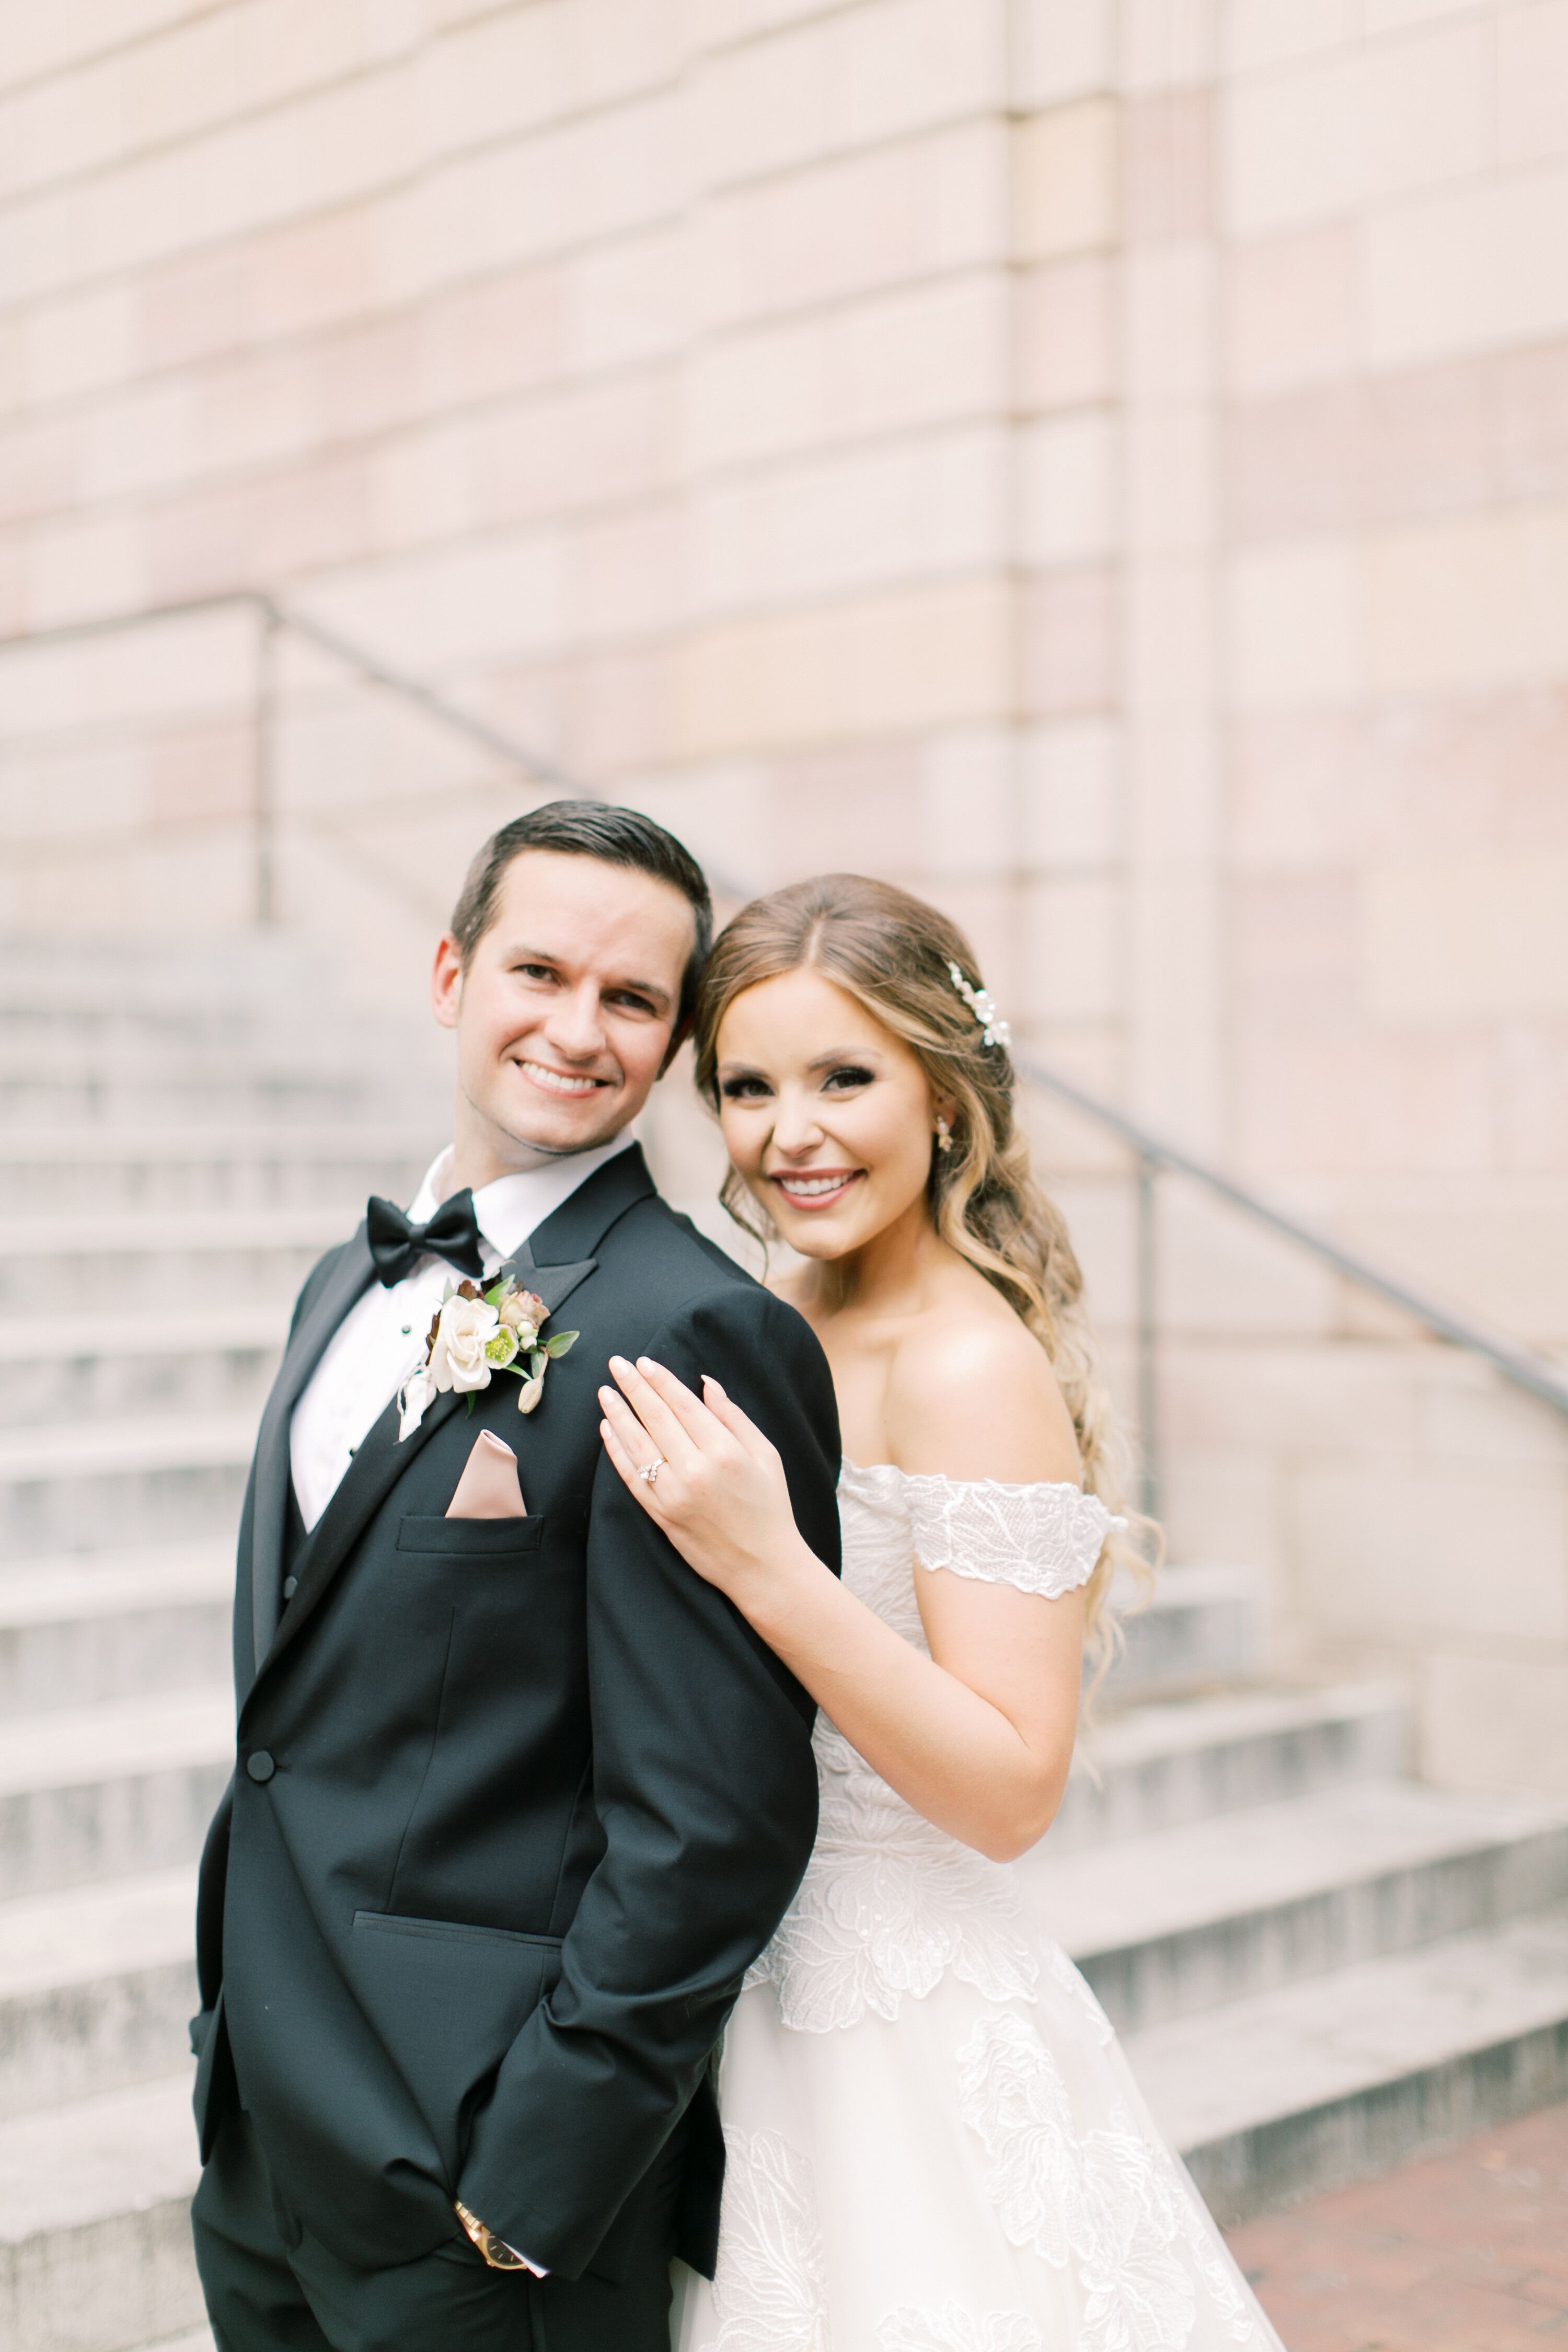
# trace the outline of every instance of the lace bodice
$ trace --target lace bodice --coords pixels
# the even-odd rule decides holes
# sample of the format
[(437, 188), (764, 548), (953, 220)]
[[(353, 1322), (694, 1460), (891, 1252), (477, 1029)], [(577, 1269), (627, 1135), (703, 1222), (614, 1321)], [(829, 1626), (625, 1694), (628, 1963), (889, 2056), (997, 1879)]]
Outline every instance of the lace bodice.
[[(819, 1715), (814, 1738), (819, 1774), (819, 1827), (811, 1861), (791, 1908), (746, 1982), (773, 1982), (786, 2026), (819, 2032), (855, 2024), (868, 2012), (894, 2019), (904, 1997), (922, 1998), (950, 1969), (994, 2000), (1034, 1999), (1042, 1960), (1016, 1927), (1020, 1898), (1010, 1866), (993, 1863), (922, 1819), (868, 1765), (826, 1716)], [(916, 1593), (917, 1570), (941, 1569), (1052, 1598), (1079, 1588), (1091, 1576), (1108, 1532), (1121, 1525), (1101, 1502), (1069, 1485), (1012, 1486), (908, 1474), (889, 1464), (860, 1467), (845, 1462), (839, 1486), (844, 1582), (901, 1636), (929, 1654)]]

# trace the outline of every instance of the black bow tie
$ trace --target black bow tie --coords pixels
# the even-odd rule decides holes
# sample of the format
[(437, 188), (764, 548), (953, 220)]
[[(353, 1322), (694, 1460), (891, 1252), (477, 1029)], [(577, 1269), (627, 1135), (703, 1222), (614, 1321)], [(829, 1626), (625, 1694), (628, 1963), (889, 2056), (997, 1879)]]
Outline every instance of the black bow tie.
[(482, 1273), (482, 1257), (471, 1189), (465, 1188), (447, 1198), (426, 1224), (416, 1224), (392, 1202), (373, 1195), (367, 1204), (367, 1237), (375, 1269), (382, 1284), (389, 1289), (412, 1271), (422, 1255), (428, 1254), (442, 1257), (466, 1276), (477, 1280)]

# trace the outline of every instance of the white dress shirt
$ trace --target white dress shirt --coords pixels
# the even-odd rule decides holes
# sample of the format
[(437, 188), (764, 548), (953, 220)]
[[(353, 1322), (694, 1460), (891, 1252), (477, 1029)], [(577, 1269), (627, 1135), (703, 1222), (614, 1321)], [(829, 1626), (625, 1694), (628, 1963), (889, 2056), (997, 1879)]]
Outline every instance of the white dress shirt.
[[(340, 1324), (295, 1406), (290, 1422), (290, 1463), (294, 1489), (306, 1531), (316, 1526), (367, 1433), (417, 1366), (447, 1280), (458, 1278), (446, 1259), (426, 1255), (407, 1276), (389, 1289), (374, 1279)], [(474, 1192), (474, 1203), (487, 1274), (512, 1254), (599, 1168), (631, 1146), (633, 1137), (624, 1133), (604, 1145), (498, 1180)], [(407, 1212), (412, 1222), (426, 1223), (452, 1190), (450, 1146), (433, 1162)]]

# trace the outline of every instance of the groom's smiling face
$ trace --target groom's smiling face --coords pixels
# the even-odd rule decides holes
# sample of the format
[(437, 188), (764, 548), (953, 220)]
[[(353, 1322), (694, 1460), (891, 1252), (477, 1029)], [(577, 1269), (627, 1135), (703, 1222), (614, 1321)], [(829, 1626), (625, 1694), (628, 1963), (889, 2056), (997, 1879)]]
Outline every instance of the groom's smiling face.
[(456, 941), (447, 934), (437, 949), (432, 986), (435, 1014), (458, 1038), (457, 1160), (461, 1181), (479, 1185), (544, 1159), (582, 1150), (609, 1140), (637, 1116), (669, 1055), (695, 926), (692, 908), (678, 889), (646, 874), (585, 856), (530, 849), (515, 857), (500, 880), (491, 919), (464, 965)]

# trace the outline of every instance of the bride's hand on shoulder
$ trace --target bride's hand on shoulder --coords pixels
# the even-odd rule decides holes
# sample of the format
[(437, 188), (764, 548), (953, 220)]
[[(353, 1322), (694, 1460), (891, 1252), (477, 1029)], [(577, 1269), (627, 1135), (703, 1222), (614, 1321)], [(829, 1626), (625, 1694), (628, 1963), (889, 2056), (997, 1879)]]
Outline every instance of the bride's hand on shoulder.
[(791, 1583), (803, 1575), (827, 1573), (808, 1551), (795, 1526), (783, 1463), (777, 1450), (716, 1381), (705, 1376), (701, 1398), (655, 1360), (612, 1357), (609, 1367), (616, 1385), (600, 1387), (601, 1435), (611, 1462), (630, 1493), (697, 1573), (721, 1591), (755, 1622), (784, 1600)]

